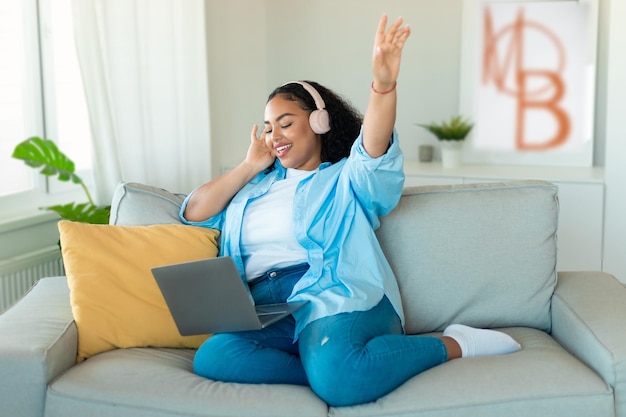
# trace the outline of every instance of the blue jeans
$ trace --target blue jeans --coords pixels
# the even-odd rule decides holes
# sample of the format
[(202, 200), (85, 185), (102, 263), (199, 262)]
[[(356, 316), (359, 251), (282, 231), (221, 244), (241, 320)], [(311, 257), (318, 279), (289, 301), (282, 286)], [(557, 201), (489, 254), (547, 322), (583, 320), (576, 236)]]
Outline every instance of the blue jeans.
[[(309, 385), (317, 395), (331, 406), (347, 406), (373, 401), (390, 392), (409, 379), (421, 372), (446, 361), (447, 351), (442, 341), (438, 338), (427, 336), (404, 336), (400, 320), (388, 299), (384, 297), (379, 304), (370, 310), (344, 313), (319, 319), (307, 325), (301, 333), (298, 341), (294, 343), (295, 320), (290, 316), (262, 330), (254, 331), (216, 334), (209, 338), (197, 351), (194, 361), (194, 371), (199, 375), (218, 381), (244, 383), (267, 383)], [(252, 294), (258, 304), (284, 302), (291, 293), (293, 286), (309, 267), (304, 265), (269, 272), (251, 284)]]

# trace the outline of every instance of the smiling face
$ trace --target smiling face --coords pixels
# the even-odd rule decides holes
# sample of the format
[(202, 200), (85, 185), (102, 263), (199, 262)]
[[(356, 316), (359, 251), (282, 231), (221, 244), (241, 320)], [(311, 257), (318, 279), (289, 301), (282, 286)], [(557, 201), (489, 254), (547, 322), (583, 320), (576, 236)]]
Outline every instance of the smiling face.
[(266, 145), (271, 148), (284, 167), (305, 170), (313, 170), (318, 168), (321, 163), (321, 137), (314, 133), (309, 124), (309, 117), (310, 111), (301, 108), (298, 101), (288, 100), (278, 94), (268, 102), (265, 109), (265, 137)]

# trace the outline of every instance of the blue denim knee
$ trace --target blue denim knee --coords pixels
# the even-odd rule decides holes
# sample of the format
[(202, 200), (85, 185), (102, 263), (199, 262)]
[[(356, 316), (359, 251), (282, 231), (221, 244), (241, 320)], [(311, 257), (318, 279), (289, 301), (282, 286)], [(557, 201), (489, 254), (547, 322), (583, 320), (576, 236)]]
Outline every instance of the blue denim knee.
[(447, 354), (444, 344), (439, 338), (424, 336), (404, 336), (400, 321), (391, 304), (386, 297), (372, 310), (345, 313), (320, 319), (307, 325), (300, 336), (300, 356), (311, 387), (318, 396), (332, 406), (349, 406), (373, 401), (392, 391), (413, 376), (436, 365), (445, 362)]

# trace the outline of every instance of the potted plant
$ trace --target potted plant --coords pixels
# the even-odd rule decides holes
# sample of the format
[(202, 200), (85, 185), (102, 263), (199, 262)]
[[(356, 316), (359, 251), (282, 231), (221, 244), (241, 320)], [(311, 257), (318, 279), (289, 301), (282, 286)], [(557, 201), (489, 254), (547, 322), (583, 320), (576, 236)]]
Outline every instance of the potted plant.
[(455, 167), (460, 164), (461, 154), (461, 146), (463, 142), (472, 129), (474, 124), (460, 115), (452, 115), (449, 120), (438, 123), (432, 122), (429, 124), (418, 124), (418, 126), (423, 127), (437, 137), (442, 145), (442, 163), (445, 168)]
[(81, 186), (85, 192), (88, 202), (80, 203), (73, 203), (43, 207), (43, 209), (54, 211), (62, 218), (68, 220), (96, 224), (105, 224), (109, 222), (110, 206), (96, 206), (84, 182), (75, 172), (75, 163), (58, 149), (53, 141), (36, 137), (32, 137), (16, 145), (12, 158), (23, 160), (25, 164), (35, 169), (41, 168), (40, 173), (46, 176), (56, 176), (61, 181), (70, 181)]

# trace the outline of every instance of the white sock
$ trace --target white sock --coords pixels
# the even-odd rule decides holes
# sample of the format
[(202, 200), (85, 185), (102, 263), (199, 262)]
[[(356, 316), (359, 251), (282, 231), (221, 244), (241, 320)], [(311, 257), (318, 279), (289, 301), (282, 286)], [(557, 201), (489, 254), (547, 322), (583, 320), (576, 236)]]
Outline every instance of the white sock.
[(507, 354), (519, 351), (521, 348), (520, 344), (508, 335), (504, 333), (492, 330), (474, 328), (458, 324), (454, 324), (447, 327), (444, 331), (443, 335), (454, 339), (461, 347), (462, 357), (470, 357), (500, 355)]

